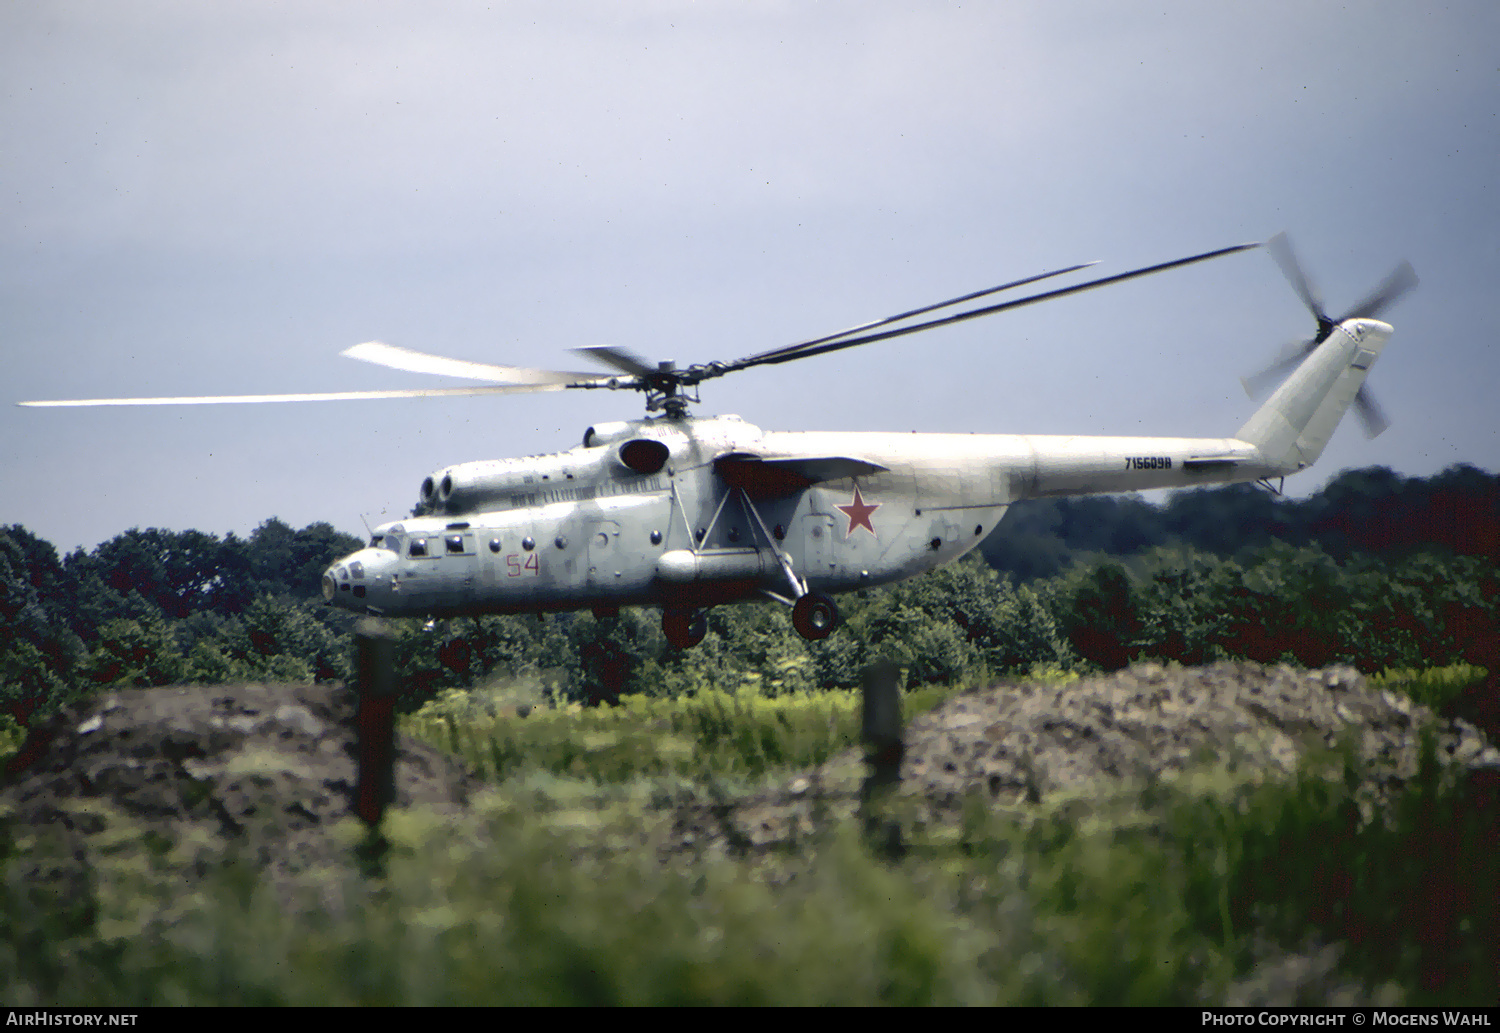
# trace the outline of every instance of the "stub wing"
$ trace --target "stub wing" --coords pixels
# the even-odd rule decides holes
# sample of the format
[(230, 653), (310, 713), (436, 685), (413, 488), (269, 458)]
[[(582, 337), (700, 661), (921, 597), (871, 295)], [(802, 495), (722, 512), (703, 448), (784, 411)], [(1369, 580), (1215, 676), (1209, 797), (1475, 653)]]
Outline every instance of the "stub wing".
[(753, 498), (769, 498), (784, 497), (805, 489), (815, 483), (834, 481), (884, 471), (888, 468), (866, 460), (845, 456), (764, 456), (743, 452), (736, 452), (721, 456), (713, 462), (715, 473), (727, 484), (744, 490)]

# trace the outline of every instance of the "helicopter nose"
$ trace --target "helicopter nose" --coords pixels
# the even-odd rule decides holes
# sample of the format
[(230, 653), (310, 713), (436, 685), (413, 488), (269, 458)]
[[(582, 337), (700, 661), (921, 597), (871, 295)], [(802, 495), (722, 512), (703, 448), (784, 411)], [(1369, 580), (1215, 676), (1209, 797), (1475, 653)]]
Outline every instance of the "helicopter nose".
[(350, 578), (347, 558), (330, 566), (324, 573), (321, 580), (321, 591), (326, 602), (335, 605), (344, 605), (344, 600), (339, 599), (339, 590), (341, 583), (348, 593)]
[(395, 555), (387, 550), (364, 549), (343, 558), (329, 567), (321, 578), (321, 592), (326, 602), (330, 605), (359, 612), (369, 612), (375, 607), (383, 608), (386, 604), (383, 600), (389, 587), (385, 582), (394, 565)]

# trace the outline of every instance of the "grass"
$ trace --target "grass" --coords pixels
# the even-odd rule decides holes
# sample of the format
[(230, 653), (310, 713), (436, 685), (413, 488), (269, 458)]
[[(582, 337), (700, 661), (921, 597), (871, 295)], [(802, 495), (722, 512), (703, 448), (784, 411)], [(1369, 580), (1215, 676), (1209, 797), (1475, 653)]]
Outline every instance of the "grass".
[[(606, 785), (639, 776), (673, 776), (699, 781), (758, 779), (777, 769), (804, 768), (822, 764), (839, 752), (859, 745), (860, 693), (836, 690), (764, 697), (752, 691), (733, 693), (711, 691), (676, 699), (628, 695), (614, 708), (550, 702), (535, 684), (506, 682), (471, 693), (452, 689), (403, 721), (404, 730), (462, 758), (478, 776), (499, 781), (534, 769)], [(905, 695), (902, 706), (907, 719), (938, 705), (961, 689), (925, 686)]]
[(1485, 680), (1489, 672), (1485, 667), (1462, 663), (1444, 667), (1421, 670), (1405, 669), (1387, 669), (1367, 679), (1371, 686), (1400, 692), (1436, 713), (1460, 698), (1466, 690)]

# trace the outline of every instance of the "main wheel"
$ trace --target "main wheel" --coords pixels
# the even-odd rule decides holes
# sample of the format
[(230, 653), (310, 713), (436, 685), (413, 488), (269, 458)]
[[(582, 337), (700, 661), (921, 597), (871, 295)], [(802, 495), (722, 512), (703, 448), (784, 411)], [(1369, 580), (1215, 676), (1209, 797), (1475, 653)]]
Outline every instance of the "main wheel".
[(687, 649), (700, 643), (706, 635), (707, 629), (706, 617), (702, 611), (675, 609), (668, 609), (663, 612), (662, 621), (663, 632), (669, 644), (678, 649)]
[(833, 601), (826, 596), (810, 593), (800, 597), (793, 606), (792, 621), (795, 629), (805, 639), (815, 641), (826, 638), (837, 626), (839, 619), (839, 613)]

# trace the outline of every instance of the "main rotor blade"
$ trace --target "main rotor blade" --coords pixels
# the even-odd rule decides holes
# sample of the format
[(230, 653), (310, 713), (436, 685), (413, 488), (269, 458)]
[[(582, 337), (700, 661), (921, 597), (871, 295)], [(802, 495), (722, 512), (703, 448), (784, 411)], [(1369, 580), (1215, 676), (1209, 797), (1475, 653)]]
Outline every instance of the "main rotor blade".
[(342, 351), (343, 356), (393, 369), (476, 380), (502, 384), (538, 385), (547, 384), (564, 384), (581, 379), (596, 378), (598, 373), (569, 372), (495, 365), (426, 354), (372, 340)]
[(1355, 398), (1355, 410), (1360, 419), (1367, 437), (1372, 439), (1382, 433), (1389, 425), (1388, 419), (1369, 391), (1367, 385), (1362, 384)]
[(1278, 265), (1305, 305), (1313, 314), (1321, 327), (1328, 319), (1321, 300), (1304, 273), (1293, 252), (1287, 236), (1284, 232), (1280, 232), (1267, 241), (1266, 245)]
[(1373, 318), (1403, 295), (1418, 285), (1418, 278), (1409, 262), (1403, 261), (1371, 294), (1354, 305), (1338, 322), (1353, 318)]
[(1259, 242), (1237, 245), (1080, 284), (913, 325), (804, 348), (787, 354), (768, 353), (712, 367), (712, 376), (764, 364), (775, 364), (914, 333), (1084, 291), (1262, 246)]
[(281, 394), (176, 397), (25, 401), (16, 403), (21, 406), (37, 407), (155, 406), (172, 405), (240, 404), (385, 399), (416, 397), (445, 397), (558, 391), (570, 388), (606, 387), (611, 385), (596, 378), (571, 384), (563, 383), (523, 385), (502, 385), (448, 388)]
[(572, 349), (575, 353), (587, 355), (604, 364), (626, 373), (639, 376), (650, 376), (660, 371), (645, 359), (623, 349), (612, 346), (591, 346), (589, 347)]
[(831, 334), (760, 353), (750, 357), (757, 360), (785, 354), (838, 339), (859, 332), (870, 330), (982, 297), (1042, 280), (1062, 275), (1099, 264), (1095, 260), (1009, 282), (1001, 285), (969, 293), (959, 297), (913, 309), (881, 319), (868, 322)]

